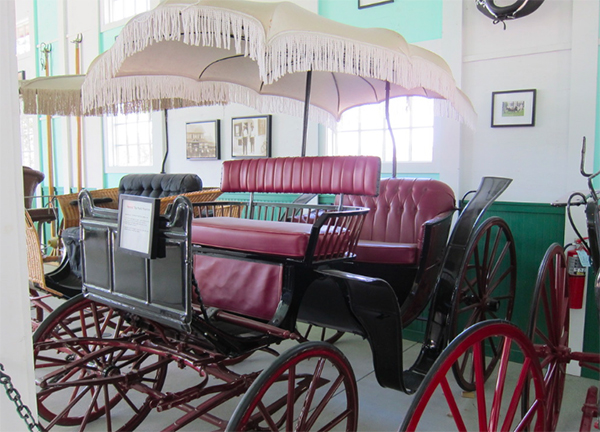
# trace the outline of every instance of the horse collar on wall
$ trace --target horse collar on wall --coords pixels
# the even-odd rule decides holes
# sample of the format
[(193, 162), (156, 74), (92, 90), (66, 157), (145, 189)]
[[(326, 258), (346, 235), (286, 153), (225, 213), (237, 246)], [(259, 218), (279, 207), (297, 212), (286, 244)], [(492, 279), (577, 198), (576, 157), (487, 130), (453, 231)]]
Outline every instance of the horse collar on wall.
[(519, 0), (507, 6), (497, 6), (495, 0), (476, 0), (477, 8), (485, 15), (492, 19), (493, 19), (494, 25), (501, 21), (506, 29), (504, 21), (508, 19), (515, 19), (523, 17), (530, 14), (539, 8), (544, 0)]

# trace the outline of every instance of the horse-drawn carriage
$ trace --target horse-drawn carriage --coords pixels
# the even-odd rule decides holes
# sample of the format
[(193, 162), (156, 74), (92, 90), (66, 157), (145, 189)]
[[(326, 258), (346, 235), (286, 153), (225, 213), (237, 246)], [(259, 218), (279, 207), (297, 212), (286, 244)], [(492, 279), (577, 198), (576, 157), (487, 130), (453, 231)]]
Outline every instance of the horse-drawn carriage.
[[(380, 159), (373, 157), (308, 157), (225, 161), (221, 188), (225, 192), (306, 193), (339, 195), (335, 206), (223, 201), (193, 204), (179, 197), (165, 214), (157, 215), (156, 202), (123, 195), (118, 210), (95, 208), (87, 191), (80, 195), (83, 280), (83, 295), (73, 298), (55, 310), (35, 331), (34, 346), (39, 415), (46, 421), (45, 427), (81, 425), (81, 429), (103, 421), (107, 430), (133, 430), (153, 410), (181, 409), (184, 414), (166, 430), (175, 430), (199, 418), (221, 430), (270, 430), (357, 429), (358, 398), (353, 369), (342, 353), (328, 342), (308, 342), (296, 331), (298, 321), (364, 336), (370, 343), (378, 383), (413, 394), (432, 363), (459, 328), (489, 317), (511, 318), (516, 269), (513, 239), (505, 223), (493, 217), (481, 223), (483, 212), (510, 183), (507, 179), (485, 178), (477, 193), (461, 212), (448, 241), (454, 204), (453, 194), (447, 186), (434, 180), (380, 179)], [(428, 325), (422, 352), (414, 366), (404, 372), (402, 358), (402, 327), (417, 317), (429, 304)], [(284, 339), (298, 339), (299, 345), (279, 355), (272, 365), (261, 372), (239, 373), (230, 368), (258, 350), (272, 351)], [(178, 391), (163, 391), (170, 364), (196, 371), (197, 381)], [(473, 365), (467, 360), (455, 373), (465, 391), (474, 388)], [(222, 403), (243, 395), (234, 413), (218, 413)], [(486, 376), (492, 371), (500, 354), (496, 353), (490, 358)]]

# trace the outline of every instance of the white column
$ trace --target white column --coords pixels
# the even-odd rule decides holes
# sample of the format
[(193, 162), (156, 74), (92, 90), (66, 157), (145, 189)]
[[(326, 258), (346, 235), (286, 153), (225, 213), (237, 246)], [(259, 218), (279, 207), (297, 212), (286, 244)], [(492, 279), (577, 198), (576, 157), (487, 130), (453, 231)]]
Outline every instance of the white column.
[[(579, 173), (580, 154), (582, 137), (587, 136), (587, 170), (591, 172), (593, 163), (596, 120), (596, 112), (598, 45), (598, 33), (599, 1), (573, 1), (572, 31), (570, 99), (570, 105), (567, 180), (570, 184), (577, 185), (576, 190), (586, 189), (586, 181)], [(569, 347), (575, 351), (582, 351), (586, 306), (584, 297), (583, 309), (577, 310), (571, 308), (570, 337)], [(583, 214), (583, 208), (580, 212), (574, 209), (573, 213), (579, 213), (577, 220), (577, 226), (583, 233), (586, 229)], [(565, 235), (565, 242), (570, 244), (575, 238), (567, 220), (567, 227)], [(581, 368), (573, 362), (568, 365), (567, 370), (570, 374), (579, 375)]]
[[(458, 199), (467, 191), (462, 191), (460, 187), (460, 166), (461, 132), (462, 127), (456, 119), (437, 117), (436, 122), (437, 127), (435, 132), (438, 136), (434, 142), (441, 143), (435, 150), (438, 154), (436, 158), (440, 175), (440, 180), (449, 185), (454, 191)], [(451, 68), (457, 86), (461, 88), (463, 58), (462, 43), (462, 32), (463, 14), (462, 1), (443, 1), (443, 18), (441, 55)]]
[[(19, 391), (22, 401), (28, 405), (37, 420), (32, 354), (31, 327), (30, 319), (26, 257), (22, 169), (19, 121), (19, 110), (17, 78), (15, 15), (15, 0), (0, 0), (0, 81), (0, 160), (0, 202), (2, 206), (0, 213), (0, 237), (2, 244), (0, 248), (0, 359), (15, 388)], [(0, 431), (26, 431), (27, 427), (17, 413), (13, 404), (6, 396), (5, 391), (0, 391)]]

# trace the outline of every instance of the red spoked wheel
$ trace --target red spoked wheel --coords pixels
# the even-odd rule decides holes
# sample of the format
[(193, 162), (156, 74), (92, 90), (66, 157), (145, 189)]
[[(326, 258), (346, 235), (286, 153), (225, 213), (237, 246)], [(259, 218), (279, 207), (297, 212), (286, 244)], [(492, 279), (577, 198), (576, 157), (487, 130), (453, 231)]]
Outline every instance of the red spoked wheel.
[(32, 331), (36, 332), (35, 331), (44, 320), (46, 316), (52, 312), (53, 308), (46, 303), (44, 300), (52, 295), (47, 293), (42, 293), (36, 290), (37, 289), (29, 288), (30, 297), (30, 305), (32, 312), (31, 321), (32, 327)]
[(164, 383), (169, 361), (158, 355), (144, 352), (136, 345), (135, 340), (143, 336), (136, 328), (127, 323), (122, 314), (118, 311), (77, 296), (57, 308), (39, 327), (34, 336), (34, 363), (37, 389), (38, 413), (46, 422), (41, 422), (46, 431), (56, 426), (79, 426), (79, 430), (85, 430), (94, 421), (93, 430), (122, 431), (131, 431), (139, 425), (151, 410), (151, 393), (160, 391)]
[[(546, 389), (546, 409), (547, 427), (549, 431), (555, 430), (559, 417), (563, 394), (566, 375), (566, 366), (569, 361), (569, 297), (566, 262), (563, 247), (558, 244), (553, 244), (548, 249), (541, 263), (534, 291), (527, 334), (532, 342), (537, 353), (545, 376), (544, 380)], [(525, 397), (528, 397), (526, 388)]]
[(358, 398), (355, 377), (349, 362), (339, 350), (330, 344), (319, 342), (306, 342), (298, 345), (285, 352), (258, 376), (241, 400), (228, 424), (226, 431), (302, 431), (319, 430), (326, 431), (335, 430), (356, 431), (358, 418)]
[[(451, 342), (438, 358), (430, 370), (416, 393), (400, 430), (404, 431), (427, 430), (437, 430), (481, 431), (496, 430), (509, 431), (516, 430), (545, 431), (545, 422), (544, 387), (542, 373), (533, 346), (522, 331), (510, 323), (498, 319), (479, 323), (466, 330)], [(474, 353), (473, 365), (475, 380), (475, 394), (473, 398), (461, 398), (462, 390), (452, 382), (451, 371), (453, 367), (468, 350)], [(503, 346), (498, 361), (498, 368), (494, 386), (486, 385), (484, 356), (490, 339), (495, 339), (494, 346)], [(533, 390), (534, 397), (524, 411), (519, 410), (519, 406), (522, 402), (521, 394), (527, 382)], [(444, 421), (440, 421), (439, 414), (442, 407), (448, 410), (448, 418)], [(520, 362), (508, 361), (512, 355)]]
[[(491, 217), (483, 222), (474, 234), (465, 256), (465, 263), (460, 271), (453, 297), (450, 318), (450, 332), (449, 341), (465, 329), (479, 322), (491, 319), (511, 320), (513, 310), (516, 286), (517, 268), (515, 244), (511, 231), (503, 218)], [(471, 352), (466, 352), (463, 358), (453, 366), (456, 380), (463, 389), (469, 391), (474, 391), (473, 357)], [(494, 355), (487, 358), (483, 376), (487, 377), (494, 371), (502, 346), (488, 346)]]

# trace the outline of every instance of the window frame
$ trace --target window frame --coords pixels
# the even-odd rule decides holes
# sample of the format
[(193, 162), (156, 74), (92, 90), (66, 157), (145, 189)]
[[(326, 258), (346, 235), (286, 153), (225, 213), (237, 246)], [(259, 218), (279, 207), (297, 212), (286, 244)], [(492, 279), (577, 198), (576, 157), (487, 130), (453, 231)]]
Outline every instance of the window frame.
[(103, 32), (124, 26), (132, 17), (140, 13), (146, 12), (151, 10), (159, 4), (161, 0), (148, 0), (148, 9), (145, 11), (137, 12), (133, 15), (123, 18), (119, 20), (107, 22), (106, 11), (108, 6), (107, 5), (112, 3), (115, 0), (101, 0), (99, 5), (100, 25), (100, 31)]
[(162, 166), (164, 154), (164, 113), (161, 111), (148, 113), (150, 116), (151, 130), (150, 134), (151, 142), (152, 164), (141, 166), (117, 165), (109, 166), (110, 156), (110, 144), (108, 136), (108, 123), (106, 118), (102, 118), (103, 143), (104, 165), (104, 172), (108, 174), (117, 173), (137, 173), (160, 172)]
[[(439, 120), (436, 112), (435, 101), (432, 101), (432, 126), (426, 128), (431, 128), (432, 132), (432, 161), (397, 161), (397, 172), (405, 174), (440, 174), (440, 168), (438, 146), (441, 138), (439, 135)], [(328, 130), (325, 136), (325, 154), (332, 155), (338, 154), (334, 151), (334, 144), (332, 141), (333, 134), (339, 131), (334, 131)], [(383, 174), (388, 174), (393, 172), (393, 162), (382, 159), (382, 165), (381, 169)], [(386, 125), (384, 129), (376, 129), (383, 131), (389, 138), (389, 130)], [(398, 146), (398, 137), (396, 133), (395, 138)], [(414, 126), (409, 126), (408, 129), (412, 130)], [(380, 104), (385, 104), (385, 101)]]
[[(16, 33), (15, 36), (16, 46), (15, 46), (17, 57), (20, 57), (28, 55), (32, 52), (32, 41), (31, 26), (30, 21), (28, 17), (17, 22), (15, 28)], [(18, 42), (20, 39), (24, 39), (24, 37), (19, 38), (18, 34), (18, 30), (22, 25), (27, 25), (27, 29), (28, 31), (27, 35), (28, 41), (28, 48), (26, 51), (20, 52), (18, 50), (19, 45)]]

